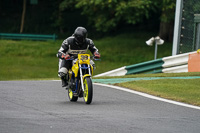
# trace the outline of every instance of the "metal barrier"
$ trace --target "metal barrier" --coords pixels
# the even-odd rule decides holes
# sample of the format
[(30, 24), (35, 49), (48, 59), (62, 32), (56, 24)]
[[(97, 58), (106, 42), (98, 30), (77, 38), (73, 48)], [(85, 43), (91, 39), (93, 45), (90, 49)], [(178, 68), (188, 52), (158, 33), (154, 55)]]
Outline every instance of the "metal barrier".
[(57, 37), (55, 34), (51, 35), (46, 35), (32, 34), (24, 34), (10, 33), (0, 33), (0, 39), (6, 39), (21, 40), (25, 40), (23, 39), (28, 40), (53, 40), (55, 41)]
[(163, 69), (162, 65), (164, 64), (164, 61), (161, 59), (156, 59), (158, 60), (154, 60), (141, 63), (128, 66), (126, 66), (113, 70), (100, 74), (94, 76), (94, 77), (109, 76), (122, 76), (131, 74), (148, 73), (162, 73), (162, 67)]
[[(110, 71), (100, 74), (94, 76), (94, 77), (109, 76), (122, 76), (131, 74), (150, 73), (175, 73), (184, 72), (188, 72), (188, 61), (189, 55), (195, 54), (197, 52), (195, 51), (193, 52), (191, 52), (177, 55), (173, 56), (166, 57), (159, 59), (145, 62), (128, 66), (126, 66)], [(196, 66), (200, 65), (196, 63), (197, 64)], [(200, 49), (199, 52), (200, 54)]]
[(157, 60), (148, 61), (146, 62), (133, 65), (128, 66), (127, 65), (125, 69), (129, 72), (125, 73), (128, 75), (129, 74), (146, 73), (158, 73), (162, 72), (162, 66), (164, 63), (162, 59), (155, 59)]

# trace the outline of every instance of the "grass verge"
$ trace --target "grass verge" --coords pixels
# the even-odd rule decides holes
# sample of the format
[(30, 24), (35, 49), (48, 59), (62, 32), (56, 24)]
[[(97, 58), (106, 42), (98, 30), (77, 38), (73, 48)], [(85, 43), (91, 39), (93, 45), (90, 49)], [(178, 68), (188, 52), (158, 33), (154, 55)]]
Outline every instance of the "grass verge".
[[(113, 85), (119, 86), (146, 93), (156, 96), (172, 100), (186, 103), (198, 106), (200, 106), (200, 79), (160, 79), (156, 80), (143, 80), (127, 82), (119, 83)], [(133, 78), (152, 77), (185, 77), (200, 76), (200, 72), (189, 72), (187, 73), (168, 73), (148, 74), (138, 74), (121, 76), (111, 77), (96, 77), (93, 79), (105, 79), (124, 78)]]
[(143, 92), (156, 96), (168, 99), (186, 103), (198, 106), (200, 106), (200, 79), (175, 79), (177, 80), (171, 79), (161, 79), (159, 80), (144, 81), (144, 80), (139, 81), (135, 81), (123, 83), (115, 84), (115, 85), (119, 86), (124, 87), (138, 91)]

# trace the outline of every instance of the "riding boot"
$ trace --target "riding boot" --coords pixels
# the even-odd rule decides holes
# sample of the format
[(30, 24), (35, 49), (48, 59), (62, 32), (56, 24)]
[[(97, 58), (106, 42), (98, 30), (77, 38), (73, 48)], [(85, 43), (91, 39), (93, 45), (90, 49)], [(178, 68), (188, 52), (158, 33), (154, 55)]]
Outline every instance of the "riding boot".
[(67, 81), (66, 76), (62, 76), (61, 78), (62, 82), (62, 87), (64, 87), (68, 86), (68, 82)]

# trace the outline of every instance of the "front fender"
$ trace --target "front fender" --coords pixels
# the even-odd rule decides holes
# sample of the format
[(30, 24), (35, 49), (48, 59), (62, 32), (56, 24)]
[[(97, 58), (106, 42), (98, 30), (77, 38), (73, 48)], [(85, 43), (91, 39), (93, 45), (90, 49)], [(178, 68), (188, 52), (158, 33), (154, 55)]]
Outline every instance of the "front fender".
[(91, 77), (91, 75), (87, 74), (86, 73), (83, 77), (83, 82), (85, 79), (85, 77)]

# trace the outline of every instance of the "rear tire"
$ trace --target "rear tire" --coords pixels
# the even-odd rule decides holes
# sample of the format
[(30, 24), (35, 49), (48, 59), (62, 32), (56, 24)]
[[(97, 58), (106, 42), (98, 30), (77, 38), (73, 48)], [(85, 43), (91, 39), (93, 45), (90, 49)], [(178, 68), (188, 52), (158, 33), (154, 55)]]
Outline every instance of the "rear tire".
[(92, 102), (93, 94), (93, 90), (92, 81), (90, 77), (86, 77), (84, 80), (84, 93), (83, 94), (84, 100), (86, 104), (90, 104)]
[(72, 91), (73, 90), (69, 88), (68, 91), (68, 96), (70, 101), (72, 102), (76, 102), (78, 99), (78, 97), (74, 96)]

